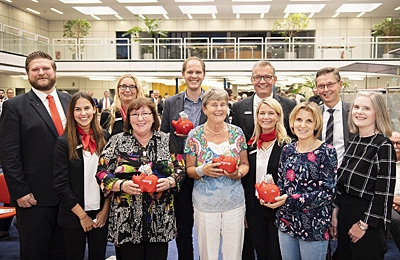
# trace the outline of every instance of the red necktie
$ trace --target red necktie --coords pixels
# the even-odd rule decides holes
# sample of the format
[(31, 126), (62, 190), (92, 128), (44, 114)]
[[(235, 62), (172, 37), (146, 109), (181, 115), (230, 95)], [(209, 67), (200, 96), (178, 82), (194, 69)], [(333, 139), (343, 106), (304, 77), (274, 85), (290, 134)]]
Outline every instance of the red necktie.
[(105, 108), (109, 107), (108, 106), (107, 98), (105, 98)]
[(53, 97), (50, 95), (48, 95), (47, 98), (48, 99), (51, 116), (56, 128), (59, 135), (62, 135), (64, 130), (63, 127), (61, 119)]

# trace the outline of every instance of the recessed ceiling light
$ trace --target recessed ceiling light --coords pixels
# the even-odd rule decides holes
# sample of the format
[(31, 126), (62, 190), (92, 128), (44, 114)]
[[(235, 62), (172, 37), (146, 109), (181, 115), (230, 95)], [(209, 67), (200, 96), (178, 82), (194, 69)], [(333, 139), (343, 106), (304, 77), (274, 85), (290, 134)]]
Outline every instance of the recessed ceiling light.
[(359, 13), (356, 17), (358, 18), (364, 15), (366, 12), (363, 12)]
[(92, 14), (91, 17), (97, 20), (102, 20), (100, 18), (95, 15)]
[(126, 6), (126, 7), (131, 13), (136, 14), (147, 14), (145, 15), (152, 14), (168, 14), (168, 12), (161, 6)]
[(189, 19), (193, 19), (192, 15), (188, 13), (187, 15)]
[(159, 1), (155, 0), (116, 0), (117, 2), (122, 3), (156, 3)]
[(168, 15), (167, 14), (163, 14), (163, 17), (168, 20), (170, 19)]
[(273, 0), (232, 0), (232, 2), (270, 2)]
[(370, 4), (343, 4), (335, 11), (338, 12), (358, 12), (356, 13), (365, 12), (370, 12), (372, 11), (381, 5), (383, 4), (381, 3), (374, 3)]
[(335, 18), (340, 15), (340, 12), (336, 12), (332, 17), (333, 18)]
[(214, 0), (174, 0), (174, 2), (181, 3), (192, 3), (207, 2), (214, 2)]
[(37, 11), (30, 8), (26, 8), (27, 10), (31, 12), (36, 14), (40, 14), (41, 13)]
[(99, 0), (58, 0), (61, 2), (67, 4), (86, 4), (99, 3), (103, 3)]
[(269, 13), (270, 7), (270, 5), (232, 5), (232, 7), (233, 13), (248, 14), (256, 14), (265, 13)]
[(111, 8), (107, 6), (84, 6), (86, 7), (80, 6), (74, 6), (73, 8), (78, 11), (86, 15), (112, 15), (119, 14)]
[(54, 8), (50, 8), (50, 11), (51, 9), (54, 13), (55, 12), (59, 14), (63, 14), (63, 12), (58, 10)]
[(318, 13), (327, 5), (323, 4), (288, 4), (285, 9), (284, 12), (285, 13)]
[(123, 19), (120, 15), (116, 14), (115, 17), (121, 20), (123, 20)]
[(217, 9), (215, 5), (202, 5), (196, 6), (193, 5), (189, 6), (179, 6), (179, 8), (183, 14), (207, 14), (218, 13)]

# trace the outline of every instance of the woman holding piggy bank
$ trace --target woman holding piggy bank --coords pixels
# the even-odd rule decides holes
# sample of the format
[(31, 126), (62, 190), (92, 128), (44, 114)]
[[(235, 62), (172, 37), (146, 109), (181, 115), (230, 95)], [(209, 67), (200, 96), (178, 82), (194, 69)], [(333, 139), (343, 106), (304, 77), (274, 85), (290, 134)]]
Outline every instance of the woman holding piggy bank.
[[(202, 101), (202, 109), (207, 118), (206, 123), (195, 128), (189, 133), (185, 149), (187, 169), (188, 176), (194, 179), (193, 197), (194, 215), (194, 221), (198, 238), (199, 252), (201, 260), (218, 259), (220, 241), (222, 237), (222, 259), (237, 260), (241, 259), (244, 235), (245, 198), (241, 180), (247, 173), (249, 168), (244, 134), (240, 128), (225, 122), (228, 108), (228, 96), (226, 90), (215, 88), (211, 88), (205, 92)], [(233, 163), (237, 165), (231, 169), (223, 167), (231, 164), (234, 157)]]
[[(124, 123), (124, 132), (111, 137), (100, 156), (98, 168), (96, 176), (106, 197), (112, 197), (110, 208), (108, 240), (119, 245), (122, 259), (137, 259), (166, 260), (168, 252), (168, 242), (175, 238), (176, 228), (174, 210), (174, 196), (178, 191), (185, 175), (182, 155), (174, 156), (176, 149), (170, 141), (169, 135), (157, 130), (160, 124), (154, 103), (144, 98), (139, 98), (130, 103), (127, 110), (127, 119)], [(131, 179), (138, 180), (137, 176), (156, 177), (155, 192), (146, 192), (150, 189), (135, 182)], [(152, 185), (149, 179), (146, 185)]]
[(297, 105), (290, 114), (289, 123), (291, 130), (299, 140), (283, 147), (278, 170), (278, 185), (282, 195), (276, 198), (276, 203), (268, 203), (267, 207), (274, 208), (280, 207), (276, 213), (279, 241), (283, 259), (313, 259), (318, 260), (325, 259), (329, 241), (329, 230), (331, 226), (332, 206), (336, 183), (337, 163), (337, 155), (334, 147), (317, 139), (322, 131), (323, 121), (321, 112), (318, 106), (312, 102), (305, 102)]

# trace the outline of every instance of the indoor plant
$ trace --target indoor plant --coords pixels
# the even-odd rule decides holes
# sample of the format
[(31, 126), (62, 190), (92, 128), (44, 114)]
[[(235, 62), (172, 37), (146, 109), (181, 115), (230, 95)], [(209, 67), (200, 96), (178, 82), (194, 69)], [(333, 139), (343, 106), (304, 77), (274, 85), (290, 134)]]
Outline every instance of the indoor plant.
[[(272, 31), (278, 31), (281, 36), (285, 37), (289, 40), (292, 40), (294, 36), (295, 37), (298, 32), (303, 31), (307, 29), (309, 23), (309, 19), (305, 14), (301, 13), (292, 13), (294, 14), (290, 14), (287, 18), (283, 18), (277, 19), (274, 22), (272, 27)], [(289, 43), (289, 54), (290, 52), (291, 46)], [(292, 51), (294, 54), (294, 47)]]
[[(151, 19), (145, 16), (137, 16), (140, 21), (143, 22), (144, 26), (145, 27), (141, 27), (137, 25), (132, 28), (125, 33), (124, 35), (126, 35), (130, 34), (135, 41), (137, 42), (142, 41), (141, 38), (166, 38), (168, 34), (168, 33), (159, 29), (161, 21), (161, 19)], [(144, 45), (144, 48), (142, 49), (143, 57), (148, 59), (152, 59), (153, 58), (154, 50), (154, 45), (155, 44), (151, 43), (148, 45)], [(140, 37), (143, 36), (145, 37)]]
[[(69, 19), (64, 25), (63, 37), (68, 38), (75, 38), (76, 40), (77, 45), (69, 45), (68, 47), (72, 52), (78, 59), (81, 58), (82, 52), (84, 48), (83, 42), (84, 41), (80, 40), (89, 34), (89, 30), (91, 27), (90, 23), (85, 19)], [(73, 41), (69, 41), (69, 43), (73, 43)]]
[[(372, 34), (376, 37), (379, 36), (400, 36), (400, 19), (388, 18), (381, 20), (379, 24), (374, 25)], [(384, 57), (389, 57), (391, 56), (387, 54), (390, 50), (394, 50), (393, 49), (391, 42), (397, 41), (394, 39), (396, 38), (391, 38), (387, 37), (389, 38), (382, 38), (383, 43), (384, 42), (388, 42), (384, 46), (384, 48), (383, 53)]]

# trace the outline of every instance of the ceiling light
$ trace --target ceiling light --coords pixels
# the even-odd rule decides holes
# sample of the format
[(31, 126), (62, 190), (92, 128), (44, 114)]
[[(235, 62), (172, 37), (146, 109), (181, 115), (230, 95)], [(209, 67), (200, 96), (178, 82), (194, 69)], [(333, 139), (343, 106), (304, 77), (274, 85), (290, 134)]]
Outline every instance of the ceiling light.
[(63, 12), (58, 10), (54, 8), (50, 8), (50, 11), (51, 9), (54, 13), (55, 12), (59, 14), (63, 14)]
[(233, 13), (248, 14), (254, 14), (265, 13), (269, 13), (270, 7), (270, 5), (232, 5), (232, 7)]
[(32, 2), (38, 3), (38, 0), (32, 0)]
[(93, 81), (97, 80), (106, 81), (115, 81), (116, 79), (115, 77), (111, 77), (97, 76), (89, 76), (89, 80), (93, 80)]
[(310, 13), (308, 17), (309, 19), (313, 17), (315, 13), (313, 12), (311, 13)]
[(238, 13), (236, 13), (236, 19), (240, 19), (240, 14)]
[(212, 13), (216, 14), (218, 13), (217, 9), (215, 5), (202, 5), (198, 6), (193, 5), (189, 6), (179, 6), (179, 8), (183, 14), (212, 14)]
[(65, 4), (87, 4), (98, 3), (102, 3), (101, 0), (58, 0), (61, 2)]
[(189, 19), (193, 19), (192, 15), (191, 14), (187, 14), (187, 15)]
[(168, 12), (161, 6), (126, 6), (127, 9), (132, 13), (137, 15), (141, 14), (145, 15), (154, 14), (168, 14)]
[(102, 20), (100, 18), (95, 15), (92, 14), (91, 17), (97, 20)]
[(181, 3), (191, 3), (206, 2), (214, 2), (214, 0), (174, 0), (174, 2)]
[(163, 14), (163, 17), (168, 20), (170, 19), (168, 15), (167, 14)]
[(6, 2), (10, 2), (11, 4), (12, 0), (6, 0)]
[(356, 13), (363, 12), (370, 12), (372, 11), (381, 5), (383, 4), (381, 3), (374, 3), (370, 4), (343, 4), (335, 11), (338, 12), (358, 12)]
[(288, 4), (285, 9), (284, 12), (285, 13), (312, 13), (310, 12), (319, 13), (326, 5), (324, 4)]
[(400, 10), (400, 6), (396, 7), (398, 8), (395, 8), (396, 11)]
[(159, 1), (155, 0), (116, 0), (117, 2), (122, 3), (156, 3)]
[(111, 8), (107, 6), (74, 6), (73, 8), (78, 11), (86, 15), (112, 15), (119, 14)]
[(366, 12), (363, 12), (359, 13), (356, 17), (358, 18), (364, 15)]
[(37, 11), (30, 8), (26, 8), (27, 10), (31, 12), (36, 14), (40, 14), (41, 13)]
[(260, 15), (260, 19), (263, 19), (265, 15), (265, 13), (261, 13)]
[(117, 14), (116, 13), (115, 17), (121, 20), (123, 20), (123, 18)]
[(335, 18), (340, 15), (340, 12), (336, 12), (332, 17), (333, 18)]

